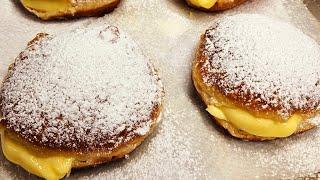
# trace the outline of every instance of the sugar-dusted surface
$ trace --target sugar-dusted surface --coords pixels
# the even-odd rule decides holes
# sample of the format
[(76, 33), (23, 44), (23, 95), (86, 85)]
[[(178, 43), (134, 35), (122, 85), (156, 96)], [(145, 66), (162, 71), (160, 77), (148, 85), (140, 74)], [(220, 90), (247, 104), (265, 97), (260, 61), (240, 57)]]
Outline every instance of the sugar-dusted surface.
[(48, 147), (81, 150), (91, 150), (97, 148), (107, 148), (112, 150), (125, 142), (132, 140), (135, 136), (146, 135), (149, 131), (151, 125), (155, 123), (156, 119), (152, 113), (160, 108), (162, 99), (162, 85), (152, 66), (135, 43), (116, 27), (104, 24), (93, 26), (82, 27), (57, 35), (51, 35), (44, 37), (28, 46), (15, 61), (13, 69), (9, 71), (8, 76), (2, 85), (1, 94), (1, 109), (6, 127), (18, 133), (28, 140)]
[[(97, 20), (93, 18), (82, 20), (42, 23), (23, 11), (12, 1), (4, 1), (0, 11), (2, 16), (0, 30), (4, 32), (13, 32), (0, 35), (0, 55), (4, 60), (0, 62), (0, 72), (3, 76), (7, 67), (24, 47), (26, 42), (39, 32), (58, 32), (70, 26), (74, 26), (92, 21), (107, 22), (117, 25), (129, 33), (142, 49), (157, 65), (166, 88), (166, 101), (163, 119), (156, 132), (126, 159), (94, 168), (74, 171), (68, 179), (158, 179), (162, 178), (171, 179), (239, 179), (260, 177), (262, 179), (299, 176), (303, 176), (314, 173), (320, 169), (320, 158), (318, 154), (320, 147), (320, 131), (317, 129), (291, 138), (262, 143), (251, 143), (239, 141), (223, 134), (209, 119), (193, 89), (190, 76), (192, 59), (199, 37), (216, 19), (226, 14), (230, 15), (238, 13), (259, 13), (273, 16), (291, 22), (312, 37), (320, 41), (320, 26), (303, 5), (301, 0), (257, 0), (251, 1), (236, 9), (222, 13), (208, 14), (190, 9), (180, 0), (141, 0), (123, 1), (113, 13)], [(9, 163), (0, 155), (0, 179), (34, 179), (34, 176), (29, 175), (23, 170)]]
[(216, 86), (224, 95), (242, 103), (241, 105), (258, 110), (275, 110), (280, 115), (286, 118), (298, 111), (303, 111), (308, 112), (320, 109), (320, 47), (318, 43), (293, 26), (278, 20), (256, 14), (240, 14), (227, 17), (217, 20), (212, 27), (205, 31), (205, 35), (203, 56), (209, 57), (201, 67), (204, 82), (209, 86)]

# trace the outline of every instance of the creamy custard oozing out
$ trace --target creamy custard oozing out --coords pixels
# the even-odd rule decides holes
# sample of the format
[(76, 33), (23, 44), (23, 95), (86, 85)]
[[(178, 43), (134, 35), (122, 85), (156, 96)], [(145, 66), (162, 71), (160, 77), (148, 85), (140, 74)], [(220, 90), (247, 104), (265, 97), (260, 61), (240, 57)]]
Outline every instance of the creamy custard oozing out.
[(227, 121), (233, 125), (237, 128), (246, 132), (250, 134), (262, 137), (287, 137), (293, 134), (297, 130), (298, 126), (302, 119), (301, 115), (296, 114), (292, 115), (286, 122), (280, 122), (275, 120), (269, 119), (260, 118), (256, 117), (245, 110), (239, 108), (223, 106), (218, 106), (210, 105), (207, 107), (207, 111), (216, 118)]
[(38, 176), (44, 178), (48, 180), (57, 180), (62, 178), (68, 174), (71, 170), (74, 159), (73, 157), (69, 157), (58, 155), (54, 155), (49, 153), (43, 152), (34, 151), (13, 139), (9, 136), (4, 129), (0, 130), (1, 136), (1, 144), (3, 153), (6, 158), (13, 163), (18, 165), (22, 167), (29, 172)]
[(214, 6), (217, 1), (218, 0), (189, 0), (190, 3), (197, 7), (206, 8), (204, 9), (209, 9)]
[(38, 11), (50, 12), (57, 11), (65, 11), (73, 6), (72, 5), (68, 0), (21, 0), (22, 4), (27, 7), (34, 9)]

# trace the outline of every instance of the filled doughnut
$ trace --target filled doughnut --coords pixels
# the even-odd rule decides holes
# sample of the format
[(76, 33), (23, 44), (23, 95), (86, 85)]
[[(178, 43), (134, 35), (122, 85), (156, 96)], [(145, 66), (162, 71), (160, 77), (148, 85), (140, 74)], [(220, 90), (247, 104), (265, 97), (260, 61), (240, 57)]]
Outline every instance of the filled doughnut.
[(20, 54), (11, 65), (2, 85), (0, 95), (1, 119), (0, 123), (2, 150), (8, 160), (22, 167), (31, 173), (47, 179), (60, 179), (69, 173), (71, 169), (96, 165), (123, 157), (135, 149), (155, 128), (160, 116), (164, 92), (161, 81), (154, 67), (138, 46), (117, 27), (109, 25), (91, 25), (83, 27), (55, 35), (41, 33), (36, 36)]
[(216, 122), (229, 131), (232, 136), (248, 140), (266, 140), (291, 136), (293, 134), (306, 131), (316, 126), (316, 122), (311, 121), (320, 115), (320, 49), (318, 44), (311, 38), (293, 26), (275, 19), (260, 15), (252, 14), (239, 14), (233, 16), (225, 17), (218, 20), (202, 35), (193, 65), (192, 76), (195, 88), (206, 106), (207, 110)]

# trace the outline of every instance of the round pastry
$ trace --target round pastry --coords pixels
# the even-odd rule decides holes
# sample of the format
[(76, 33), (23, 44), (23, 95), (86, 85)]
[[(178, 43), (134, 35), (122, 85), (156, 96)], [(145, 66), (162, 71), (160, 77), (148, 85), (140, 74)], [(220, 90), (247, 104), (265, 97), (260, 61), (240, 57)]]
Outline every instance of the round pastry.
[(239, 5), (247, 1), (248, 0), (186, 0), (187, 4), (192, 7), (202, 10), (207, 11), (220, 11), (230, 9)]
[(8, 160), (23, 167), (28, 171), (38, 176), (48, 179), (58, 179), (63, 177), (73, 168), (92, 166), (122, 157), (134, 150), (153, 130), (159, 118), (162, 107), (162, 101), (164, 93), (161, 81), (155, 69), (135, 43), (116, 27), (108, 25), (102, 26), (91, 26), (77, 29), (57, 35), (40, 34), (28, 44), (27, 48), (19, 55), (11, 66), (1, 88), (0, 101), (2, 118), (0, 122), (2, 149)]
[(99, 16), (105, 13), (113, 11), (117, 6), (121, 0), (98, 0), (100, 1), (92, 0), (20, 0), (23, 6), (30, 12), (34, 14), (43, 20), (60, 19), (64, 19), (74, 17), (95, 16)]
[(306, 131), (316, 126), (316, 120), (319, 116), (320, 108), (320, 47), (315, 41), (296, 28), (284, 22), (260, 15), (250, 14), (240, 14), (234, 16), (226, 17), (218, 20), (202, 35), (195, 59), (193, 63), (192, 75), (195, 88), (206, 106), (208, 111), (219, 125), (227, 129), (232, 136), (248, 140), (267, 140), (276, 138), (287, 137), (295, 133)]

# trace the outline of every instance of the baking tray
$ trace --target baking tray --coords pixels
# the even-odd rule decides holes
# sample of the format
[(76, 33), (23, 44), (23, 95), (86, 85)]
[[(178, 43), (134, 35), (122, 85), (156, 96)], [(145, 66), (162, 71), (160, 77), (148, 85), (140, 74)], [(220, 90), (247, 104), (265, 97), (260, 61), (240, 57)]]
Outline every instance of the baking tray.
[[(220, 13), (206, 13), (188, 8), (182, 0), (123, 0), (117, 9), (112, 13), (100, 18), (90, 18), (62, 21), (43, 22), (31, 15), (23, 9), (17, 0), (3, 0), (0, 9), (0, 76), (3, 77), (7, 71), (8, 66), (26, 45), (38, 32), (63, 33), (66, 29), (89, 23), (108, 23), (117, 25), (128, 33), (139, 45), (155, 64), (159, 70), (166, 89), (166, 101), (162, 121), (155, 132), (139, 147), (125, 159), (87, 169), (73, 170), (71, 174), (67, 179), (221, 179), (237, 179), (258, 178), (262, 179), (279, 178), (316, 177), (316, 172), (320, 171), (320, 130), (316, 129), (289, 138), (267, 142), (245, 142), (232, 138), (210, 120), (194, 90), (190, 76), (191, 66), (196, 45), (200, 35), (216, 19), (223, 16), (239, 13), (257, 13), (269, 15), (290, 22), (315, 39), (320, 43), (320, 26), (315, 14), (316, 10), (309, 10), (302, 0), (252, 0), (237, 8)], [(27, 173), (23, 169), (8, 162), (0, 152), (0, 179), (36, 179), (36, 177)], [(316, 0), (308, 0), (308, 7), (315, 7), (320, 2)]]

